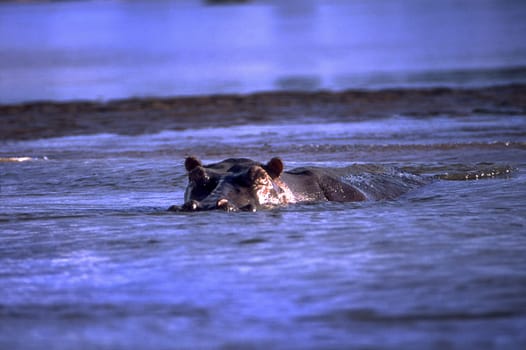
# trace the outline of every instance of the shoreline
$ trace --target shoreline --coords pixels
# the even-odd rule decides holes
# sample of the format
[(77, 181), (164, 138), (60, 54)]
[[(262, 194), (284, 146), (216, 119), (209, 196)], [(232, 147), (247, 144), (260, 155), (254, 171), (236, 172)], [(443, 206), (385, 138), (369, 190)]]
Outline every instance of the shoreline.
[(479, 114), (526, 115), (526, 83), (474, 88), (409, 88), (374, 90), (359, 90), (303, 92), (284, 91), (198, 96), (135, 98), (112, 100), (106, 102), (88, 101), (55, 102), (45, 101), (0, 105), (0, 117), (3, 121), (0, 136), (0, 141), (10, 141), (104, 133), (131, 135), (154, 133), (166, 130), (182, 130), (191, 128), (216, 127), (249, 124), (295, 122), (321, 122), (360, 121), (381, 118), (397, 115), (420, 117), (440, 115), (457, 116)]

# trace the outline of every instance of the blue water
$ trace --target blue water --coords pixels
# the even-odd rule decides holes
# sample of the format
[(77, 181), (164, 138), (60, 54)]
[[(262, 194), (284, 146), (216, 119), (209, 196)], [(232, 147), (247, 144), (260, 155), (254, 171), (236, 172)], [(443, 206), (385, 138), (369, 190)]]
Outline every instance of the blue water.
[(12, 3), (0, 3), (0, 104), (35, 100), (110, 99), (130, 97), (244, 93), (266, 90), (301, 90), (402, 87), (407, 86), (475, 86), (514, 82), (526, 82), (526, 5), (522, 0), (368, 1), (320, 1), (314, 0), (292, 1), (264, 0), (229, 6), (207, 6), (201, 1), (119, 1)]
[[(524, 116), (426, 117), (395, 117), (372, 121), (325, 124), (248, 126), (172, 131), (136, 136), (100, 135), (3, 142), (0, 158), (28, 157), (1, 163), (0, 226), (0, 347), (5, 349), (252, 348), (331, 348), (522, 349), (526, 344), (526, 172), (526, 124)], [(281, 155), (287, 169), (301, 165), (342, 166), (356, 162), (408, 166), (434, 173), (459, 171), (482, 162), (511, 165), (516, 169), (511, 175), (479, 181), (437, 181), (392, 201), (298, 205), (253, 213), (200, 212), (196, 213), (167, 213), (168, 205), (182, 204), (186, 178), (182, 159), (191, 152), (209, 163), (233, 156), (249, 156), (262, 162)]]
[[(0, 140), (0, 349), (260, 349), (525, 349), (526, 341), (526, 117), (520, 108), (495, 107), (485, 113), (456, 113), (408, 108), (412, 115), (332, 117), (326, 123), (321, 115), (305, 120), (299, 101), (298, 115), (268, 124), (263, 114), (257, 124), (218, 127), (197, 122), (194, 127), (177, 128), (150, 134), (128, 136), (103, 133), (17, 141)], [(106, 100), (131, 97), (244, 93), (265, 90), (371, 89), (438, 86), (461, 87), (526, 83), (526, 6), (524, 1), (400, 1), (254, 1), (244, 5), (208, 6), (199, 1), (1, 2), (0, 7), (0, 104), (41, 100)], [(252, 213), (199, 212), (175, 213), (165, 211), (172, 204), (182, 204), (186, 180), (183, 160), (193, 154), (207, 163), (233, 157), (248, 157), (263, 162), (280, 155), (287, 169), (307, 165), (334, 167), (360, 163), (386, 164), (422, 171), (426, 174), (455, 173), (492, 164), (511, 165), (515, 171), (498, 178), (471, 181), (435, 181), (391, 201), (297, 205)], [(69, 110), (55, 125), (78, 122), (81, 118), (68, 119)], [(373, 96), (381, 104), (382, 93)]]

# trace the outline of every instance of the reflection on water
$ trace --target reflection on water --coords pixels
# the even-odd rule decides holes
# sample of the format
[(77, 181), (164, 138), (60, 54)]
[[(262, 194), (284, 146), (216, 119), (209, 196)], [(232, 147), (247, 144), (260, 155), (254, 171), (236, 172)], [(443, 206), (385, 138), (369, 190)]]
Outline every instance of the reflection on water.
[(261, 90), (289, 89), (300, 90), (362, 88), (374, 88), (390, 86), (457, 85), (482, 85), (526, 80), (526, 45), (524, 40), (526, 9), (523, 1), (415, 1), (292, 1), (258, 1), (228, 6), (204, 6), (201, 1), (169, 1), (46, 2), (35, 4), (0, 3), (0, 103), (41, 99), (65, 100), (76, 99), (109, 99), (137, 96), (195, 95), (232, 92), (243, 93)]

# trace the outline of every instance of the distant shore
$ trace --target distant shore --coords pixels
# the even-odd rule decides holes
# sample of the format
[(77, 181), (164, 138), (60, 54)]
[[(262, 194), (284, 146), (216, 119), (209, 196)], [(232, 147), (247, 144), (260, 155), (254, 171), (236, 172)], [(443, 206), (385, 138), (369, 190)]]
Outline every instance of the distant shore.
[(135, 98), (105, 102), (80, 101), (64, 102), (48, 101), (9, 105), (0, 105), (0, 116), (2, 123), (0, 130), (0, 140), (22, 140), (86, 134), (111, 133), (129, 135), (159, 132), (163, 130), (175, 130), (248, 124), (323, 121), (356, 121), (398, 115), (421, 117), (443, 114), (457, 116), (479, 114), (526, 115), (526, 84), (513, 84), (492, 87), (460, 89), (444, 88), (365, 90), (351, 90), (340, 92), (267, 92), (244, 95), (222, 95), (163, 98)]

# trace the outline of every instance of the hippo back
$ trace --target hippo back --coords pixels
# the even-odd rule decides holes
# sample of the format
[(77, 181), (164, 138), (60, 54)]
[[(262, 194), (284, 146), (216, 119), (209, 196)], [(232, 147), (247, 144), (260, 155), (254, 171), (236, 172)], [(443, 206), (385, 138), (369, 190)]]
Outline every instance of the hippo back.
[(334, 170), (339, 174), (342, 181), (355, 187), (361, 191), (370, 200), (389, 200), (394, 199), (408, 192), (432, 181), (431, 178), (406, 172), (398, 168), (388, 166), (373, 164), (357, 164)]

